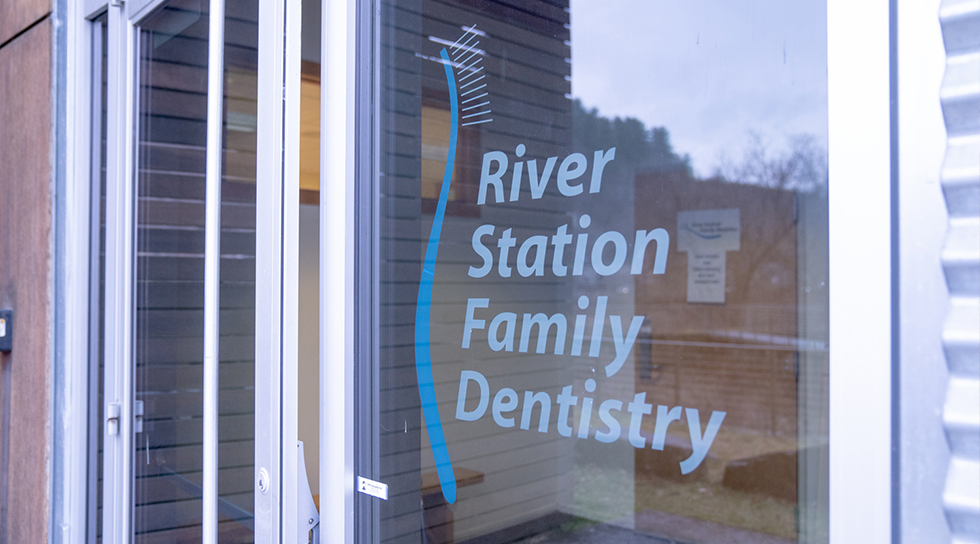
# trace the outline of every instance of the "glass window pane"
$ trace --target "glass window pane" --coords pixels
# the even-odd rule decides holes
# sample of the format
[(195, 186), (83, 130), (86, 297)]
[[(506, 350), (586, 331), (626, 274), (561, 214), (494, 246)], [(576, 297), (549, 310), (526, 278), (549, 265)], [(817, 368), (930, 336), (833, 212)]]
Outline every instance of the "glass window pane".
[(255, 333), (256, 164), (258, 0), (243, 1), (225, 2), (225, 54), (222, 202), (221, 212), (219, 358), (219, 467), (218, 478), (219, 542), (253, 542), (254, 519)]
[(382, 11), (379, 90), (380, 160), (372, 188), (378, 203), (376, 306), (369, 308), (377, 325), (377, 358), (362, 360), (359, 473), (389, 484), (389, 501), (359, 498), (361, 537), (382, 542), (644, 542), (818, 542), (827, 540), (827, 103), (826, 6), (824, 2), (675, 4), (626, 2), (391, 0)]
[[(199, 542), (201, 537), (201, 500), (203, 381), (204, 231), (208, 16), (202, 1), (170, 1), (140, 25), (139, 124), (136, 260), (136, 400), (143, 403), (143, 429), (135, 437), (135, 533), (138, 542)], [(229, 3), (226, 13), (225, 78), (221, 236), (219, 344), (219, 539), (223, 542), (249, 542), (253, 540), (254, 407), (255, 201), (257, 26), (257, 1)]]

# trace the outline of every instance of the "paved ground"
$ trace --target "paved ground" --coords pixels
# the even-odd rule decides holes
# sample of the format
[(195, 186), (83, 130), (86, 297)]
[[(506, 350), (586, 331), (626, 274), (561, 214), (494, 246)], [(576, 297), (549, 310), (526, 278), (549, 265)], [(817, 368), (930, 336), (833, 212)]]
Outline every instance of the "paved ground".
[(795, 544), (796, 540), (789, 540), (761, 533), (731, 527), (724, 525), (650, 510), (637, 513), (634, 519), (637, 530), (647, 533), (659, 534), (668, 539), (674, 539), (678, 542), (697, 544)]
[(628, 529), (614, 525), (593, 522), (565, 514), (554, 514), (519, 527), (512, 528), (468, 541), (466, 544), (796, 544), (794, 541), (714, 523), (653, 511), (643, 511), (635, 514), (630, 521), (635, 524), (636, 529)]
[(643, 544), (687, 544), (638, 533), (634, 531), (611, 525), (603, 524), (596, 524), (573, 531), (557, 529), (538, 535), (517, 541), (515, 544)]

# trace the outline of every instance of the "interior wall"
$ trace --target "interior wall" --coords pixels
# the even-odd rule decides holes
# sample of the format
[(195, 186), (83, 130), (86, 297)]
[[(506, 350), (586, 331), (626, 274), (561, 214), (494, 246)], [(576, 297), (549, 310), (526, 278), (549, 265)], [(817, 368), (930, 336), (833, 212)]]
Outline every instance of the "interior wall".
[(298, 430), (299, 438), (304, 444), (306, 466), (311, 492), (315, 495), (319, 494), (319, 320), (319, 239), (318, 222), (319, 206), (304, 204), (300, 206), (299, 235), (299, 364), (298, 411), (299, 415)]

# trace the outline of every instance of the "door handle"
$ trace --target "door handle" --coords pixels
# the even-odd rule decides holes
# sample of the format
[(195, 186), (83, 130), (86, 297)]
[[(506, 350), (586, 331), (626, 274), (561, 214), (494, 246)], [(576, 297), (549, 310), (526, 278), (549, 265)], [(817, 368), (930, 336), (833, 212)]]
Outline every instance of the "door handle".
[[(121, 413), (121, 405), (118, 403), (111, 403), (106, 406), (106, 413), (105, 426), (107, 435), (112, 436), (119, 434), (119, 429)], [(134, 401), (134, 412), (133, 427), (134, 433), (141, 433), (143, 430), (143, 425), (144, 405), (143, 401)]]
[(109, 403), (106, 407), (106, 416), (105, 427), (107, 435), (111, 436), (119, 434), (119, 429), (121, 408), (119, 403)]
[(305, 536), (300, 540), (301, 544), (320, 544), (319, 514), (312, 496), (305, 464), (304, 446), (302, 441), (297, 441), (297, 491), (299, 495), (297, 500), (298, 510), (298, 523), (299, 533)]

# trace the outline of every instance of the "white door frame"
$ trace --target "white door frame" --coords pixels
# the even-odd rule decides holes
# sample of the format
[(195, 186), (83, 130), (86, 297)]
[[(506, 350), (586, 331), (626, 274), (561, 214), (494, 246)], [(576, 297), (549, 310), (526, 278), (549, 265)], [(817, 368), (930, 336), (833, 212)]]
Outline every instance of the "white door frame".
[(108, 543), (128, 542), (132, 539), (133, 485), (133, 377), (134, 241), (134, 207), (135, 135), (134, 126), (135, 104), (136, 30), (125, 10), (125, 5), (110, 5), (108, 15), (107, 118), (105, 292), (105, 363), (103, 420), (104, 436), (103, 467), (103, 540)]
[(361, 169), (356, 160), (373, 162), (369, 153), (359, 153), (359, 143), (371, 134), (359, 134), (354, 130), (358, 105), (356, 98), (356, 69), (363, 62), (372, 62), (374, 52), (357, 49), (358, 7), (369, 5), (355, 0), (321, 0), (320, 193), (320, 391), (320, 521), (324, 537), (334, 542), (353, 544), (355, 537), (354, 499), (354, 447), (355, 303), (355, 248), (356, 172)]
[(256, 542), (300, 542), (296, 444), (298, 439), (298, 324), (299, 140), (301, 0), (259, 0), (258, 115), (256, 297), (256, 367), (255, 498)]

